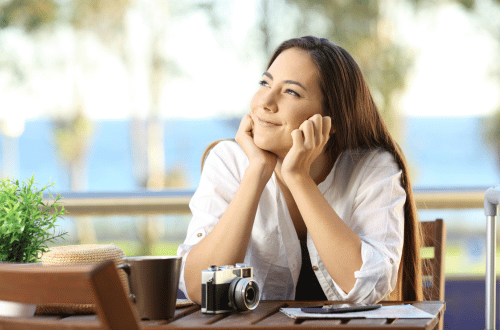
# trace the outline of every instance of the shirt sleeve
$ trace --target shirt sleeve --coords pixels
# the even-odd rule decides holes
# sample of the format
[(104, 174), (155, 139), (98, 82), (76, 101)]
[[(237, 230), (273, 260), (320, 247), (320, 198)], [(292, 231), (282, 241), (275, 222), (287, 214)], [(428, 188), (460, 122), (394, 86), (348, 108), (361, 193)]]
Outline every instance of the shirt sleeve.
[(335, 287), (344, 300), (356, 302), (372, 303), (382, 300), (395, 288), (402, 251), (404, 235), (404, 206), (406, 199), (406, 193), (401, 182), (401, 176), (402, 172), (391, 154), (385, 151), (378, 151), (367, 162), (362, 173), (360, 182), (354, 198), (352, 215), (350, 223), (351, 229), (358, 234), (361, 240), (361, 252), (363, 264), (360, 270), (355, 272), (356, 281), (352, 290), (347, 294), (334, 282)]
[[(187, 233), (184, 243), (179, 246), (177, 251), (177, 255), (182, 257), (181, 271), (179, 284), (179, 288), (188, 298), (184, 276), (184, 268), (187, 257), (191, 249), (207, 235), (216, 225), (228, 206), (240, 185), (242, 174), (248, 162), (246, 156), (239, 146), (234, 142), (226, 141), (222, 141), (213, 148), (207, 156), (201, 176), (199, 186), (190, 201), (189, 206), (192, 214), (192, 218), (188, 226)], [(246, 159), (246, 163), (241, 161)]]

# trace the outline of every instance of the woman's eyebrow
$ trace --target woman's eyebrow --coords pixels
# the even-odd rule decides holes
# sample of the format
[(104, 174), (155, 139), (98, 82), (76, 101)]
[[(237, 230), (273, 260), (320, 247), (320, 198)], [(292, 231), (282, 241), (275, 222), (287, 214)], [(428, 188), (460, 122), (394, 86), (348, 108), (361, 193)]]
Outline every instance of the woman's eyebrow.
[(266, 76), (272, 80), (273, 80), (273, 76), (268, 72), (267, 71), (262, 74), (265, 76)]
[[(306, 91), (308, 90), (300, 83), (296, 81), (292, 80), (285, 80), (284, 83), (287, 84), (294, 84), (300, 87)], [(273, 80), (273, 76), (268, 72), (267, 71), (262, 74), (265, 76), (266, 76), (272, 80)]]
[(290, 80), (285, 80), (284, 83), (287, 84), (294, 84), (300, 87), (306, 91), (307, 91), (305, 87), (303, 85), (296, 81)]

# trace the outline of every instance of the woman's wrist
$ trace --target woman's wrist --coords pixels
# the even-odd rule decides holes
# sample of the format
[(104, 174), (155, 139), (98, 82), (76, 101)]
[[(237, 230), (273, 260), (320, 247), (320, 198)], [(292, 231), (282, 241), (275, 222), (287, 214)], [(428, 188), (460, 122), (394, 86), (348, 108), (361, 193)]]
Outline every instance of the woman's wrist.
[(274, 172), (275, 164), (264, 163), (258, 162), (251, 162), (245, 171), (244, 177), (251, 177), (254, 182), (260, 182), (264, 183), (264, 185), (268, 182)]
[(309, 173), (305, 172), (292, 172), (282, 171), (282, 178), (285, 183), (289, 188), (289, 189), (293, 189), (293, 187), (298, 187), (306, 185), (311, 182), (314, 183), (314, 181), (311, 177)]

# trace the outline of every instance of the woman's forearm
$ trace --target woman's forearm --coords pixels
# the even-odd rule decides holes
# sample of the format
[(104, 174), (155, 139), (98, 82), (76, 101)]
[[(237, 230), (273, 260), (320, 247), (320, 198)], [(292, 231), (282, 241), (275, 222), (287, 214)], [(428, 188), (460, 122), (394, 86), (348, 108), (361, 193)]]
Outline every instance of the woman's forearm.
[(296, 177), (286, 180), (287, 185), (291, 192), (303, 219), (308, 231), (310, 234), (326, 269), (334, 281), (347, 293), (353, 288), (356, 281), (354, 276), (354, 272), (360, 269), (362, 264), (361, 251), (361, 240), (342, 220), (324, 197), (314, 181), (309, 177)]
[(193, 247), (187, 257), (185, 265), (185, 280), (189, 298), (200, 305), (201, 299), (201, 271), (206, 269), (211, 265), (232, 265), (238, 263), (242, 263), (244, 260), (254, 221), (259, 200), (267, 182), (272, 174), (272, 169), (263, 169), (257, 166), (249, 166), (245, 172), (240, 185), (237, 191), (220, 220), (215, 227), (206, 237)]

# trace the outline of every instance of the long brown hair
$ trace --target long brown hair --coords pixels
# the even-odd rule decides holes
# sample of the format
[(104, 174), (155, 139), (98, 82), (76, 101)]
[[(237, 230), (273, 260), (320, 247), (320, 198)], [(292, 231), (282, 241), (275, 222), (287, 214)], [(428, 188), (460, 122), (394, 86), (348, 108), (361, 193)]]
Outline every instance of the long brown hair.
[(325, 149), (333, 156), (338, 155), (343, 151), (351, 149), (370, 149), (381, 148), (391, 153), (402, 171), (401, 183), (406, 193), (406, 201), (404, 207), (404, 238), (402, 258), (398, 274), (398, 281), (395, 289), (391, 294), (390, 299), (413, 301), (423, 299), (422, 288), (422, 268), (420, 255), (421, 235), (419, 222), (405, 158), (397, 143), (392, 138), (373, 100), (367, 84), (359, 67), (349, 53), (341, 47), (326, 39), (308, 36), (285, 41), (278, 47), (269, 61), (268, 68), (283, 51), (292, 48), (298, 48), (308, 52), (318, 69), (320, 77), (320, 84), (323, 94), (323, 106), (324, 114), (332, 117), (332, 125), (336, 132), (330, 138)]
[[(406, 161), (401, 149), (391, 136), (373, 100), (367, 84), (359, 67), (347, 51), (326, 39), (308, 36), (285, 41), (276, 49), (269, 62), (267, 68), (271, 66), (275, 59), (284, 51), (291, 48), (298, 48), (308, 52), (318, 69), (323, 97), (323, 106), (324, 114), (332, 117), (332, 125), (335, 130), (335, 134), (331, 135), (325, 150), (334, 158), (345, 150), (381, 148), (391, 153), (402, 171), (401, 183), (406, 193), (406, 201), (404, 207), (404, 235), (403, 250), (396, 287), (390, 295), (390, 299), (395, 300), (416, 301), (423, 300), (422, 285), (422, 268), (420, 255), (421, 233)], [(216, 141), (207, 148), (202, 159), (202, 164), (210, 149), (220, 141)]]

